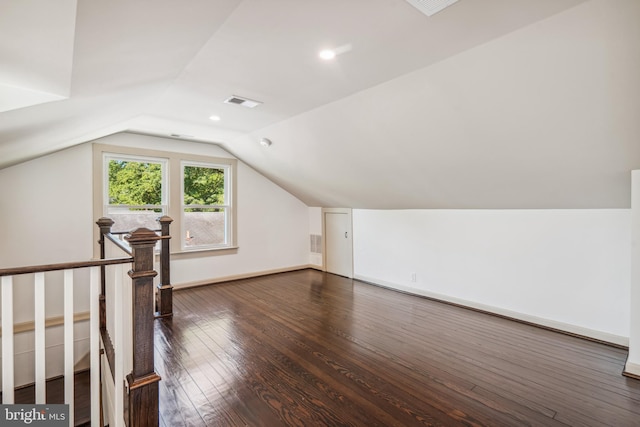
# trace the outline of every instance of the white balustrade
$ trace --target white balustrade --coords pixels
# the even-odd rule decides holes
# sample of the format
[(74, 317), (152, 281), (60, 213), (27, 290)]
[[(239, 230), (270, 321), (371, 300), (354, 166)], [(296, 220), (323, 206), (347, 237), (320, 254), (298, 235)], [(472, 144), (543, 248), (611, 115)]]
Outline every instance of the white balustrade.
[[(75, 347), (74, 269), (63, 270), (63, 342), (64, 354), (63, 358), (64, 386), (64, 403), (69, 405), (70, 426), (74, 424), (74, 407)], [(46, 281), (44, 272), (33, 273), (34, 301), (33, 332), (34, 336), (34, 370), (35, 404), (47, 404), (46, 393), (46, 330), (47, 326), (46, 311)], [(2, 318), (2, 404), (15, 404), (14, 308), (13, 303), (14, 285), (13, 276), (1, 276)], [(95, 397), (100, 396), (100, 345), (99, 322), (100, 267), (90, 267), (90, 310), (89, 321), (91, 330), (90, 335), (90, 355), (91, 397), (91, 417), (93, 426), (100, 426), (100, 399)]]
[(46, 404), (46, 352), (45, 329), (45, 274), (41, 272), (34, 275), (34, 320), (35, 342), (35, 404)]
[(13, 278), (10, 276), (3, 276), (1, 283), (2, 309), (2, 380), (2, 404), (14, 404), (14, 339), (13, 316)]

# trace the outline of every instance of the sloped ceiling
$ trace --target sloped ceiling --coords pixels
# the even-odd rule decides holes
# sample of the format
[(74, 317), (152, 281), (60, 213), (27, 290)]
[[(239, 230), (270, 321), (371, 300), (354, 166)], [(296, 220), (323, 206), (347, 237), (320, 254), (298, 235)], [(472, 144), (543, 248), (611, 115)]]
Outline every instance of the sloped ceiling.
[[(46, 21), (39, 0), (3, 2), (1, 16), (14, 16), (12, 26), (1, 26), (0, 59), (5, 70), (29, 70), (29, 79), (15, 81), (20, 72), (0, 73), (0, 85), (59, 96), (21, 102), (14, 93), (16, 104), (0, 114), (0, 168), (116, 132), (131, 131), (219, 144), (311, 206), (374, 208), (600, 208), (629, 206), (629, 170), (640, 167), (640, 87), (635, 73), (640, 65), (640, 2), (633, 0), (463, 0), (429, 18), (402, 0), (328, 0), (317, 2), (294, 0), (156, 0), (69, 1)], [(264, 102), (254, 110), (222, 102), (233, 94)], [(342, 52), (332, 61), (321, 61), (316, 54), (323, 48), (337, 48)], [(264, 136), (274, 143), (267, 150), (257, 143)], [(63, 82), (50, 91), (42, 82)], [(24, 58), (50, 59), (45, 65)], [(25, 42), (25, 28), (35, 41)], [(218, 114), (220, 122), (208, 120)]]
[(25, 0), (19, 3), (13, 2), (2, 6), (0, 10), (0, 49), (2, 60), (0, 70), (0, 112), (67, 98), (70, 91), (75, 25), (76, 0), (61, 0), (57, 2), (42, 2), (35, 0)]

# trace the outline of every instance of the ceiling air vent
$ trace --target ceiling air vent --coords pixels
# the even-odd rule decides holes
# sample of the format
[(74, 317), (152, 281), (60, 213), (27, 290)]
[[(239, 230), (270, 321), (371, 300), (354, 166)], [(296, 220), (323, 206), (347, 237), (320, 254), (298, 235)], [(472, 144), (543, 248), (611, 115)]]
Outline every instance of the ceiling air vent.
[(234, 95), (225, 100), (224, 103), (232, 104), (241, 105), (248, 108), (253, 108), (263, 103), (259, 101), (252, 100)]
[(420, 11), (428, 16), (431, 16), (450, 6), (459, 0), (405, 0)]

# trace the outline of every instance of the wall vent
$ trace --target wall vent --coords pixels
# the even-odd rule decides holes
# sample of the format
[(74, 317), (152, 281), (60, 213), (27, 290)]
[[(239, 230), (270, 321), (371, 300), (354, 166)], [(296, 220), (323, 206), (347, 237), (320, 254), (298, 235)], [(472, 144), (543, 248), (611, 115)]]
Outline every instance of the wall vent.
[(321, 235), (310, 234), (310, 252), (313, 253), (321, 254), (322, 252), (322, 242)]
[(249, 108), (254, 108), (262, 104), (262, 102), (249, 99), (233, 95), (225, 100), (223, 103), (240, 105)]
[(439, 12), (457, 2), (459, 0), (405, 0), (409, 3), (427, 16), (431, 16)]

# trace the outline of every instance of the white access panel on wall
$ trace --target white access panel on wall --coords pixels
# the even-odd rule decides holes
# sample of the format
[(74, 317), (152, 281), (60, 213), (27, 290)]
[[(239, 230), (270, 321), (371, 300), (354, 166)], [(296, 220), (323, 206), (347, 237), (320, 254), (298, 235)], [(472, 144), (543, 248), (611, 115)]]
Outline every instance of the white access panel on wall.
[(336, 274), (350, 278), (353, 277), (353, 251), (351, 209), (333, 208), (323, 208), (324, 248), (324, 260), (325, 270), (330, 273)]

